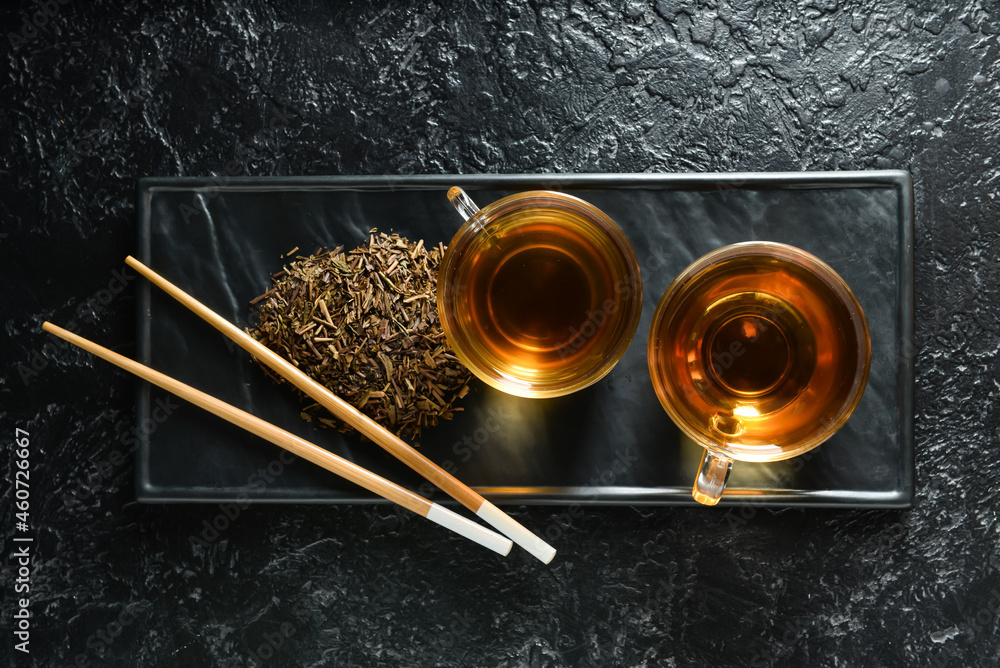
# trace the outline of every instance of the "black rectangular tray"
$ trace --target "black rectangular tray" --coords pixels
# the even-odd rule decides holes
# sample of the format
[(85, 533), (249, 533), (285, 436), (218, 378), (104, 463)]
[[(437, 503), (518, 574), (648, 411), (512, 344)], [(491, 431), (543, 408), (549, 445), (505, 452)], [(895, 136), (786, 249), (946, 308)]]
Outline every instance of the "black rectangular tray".
[[(748, 240), (780, 241), (803, 248), (829, 263), (854, 288), (869, 321), (873, 347), (871, 375), (864, 397), (848, 423), (832, 439), (800, 458), (769, 464), (736, 463), (723, 502), (796, 506), (907, 507), (913, 500), (913, 309), (912, 182), (904, 171), (822, 173), (390, 176), (257, 178), (148, 178), (138, 181), (138, 255), (142, 261), (242, 328), (250, 323), (249, 301), (267, 289), (287, 250), (361, 245), (371, 228), (446, 245), (461, 221), (444, 196), (450, 185), (461, 185), (481, 206), (511, 192), (534, 189), (566, 190), (595, 204), (619, 224), (637, 251), (644, 283), (643, 317), (631, 346), (616, 368), (598, 384), (567, 397), (543, 400), (509, 397), (475, 381), (455, 420), (425, 431), (419, 443), (423, 453), (495, 502), (543, 504), (694, 504), (689, 491), (702, 450), (682, 436), (658, 404), (646, 365), (646, 341), (653, 310), (668, 284), (690, 262), (721, 245)], [(358, 503), (378, 500), (363, 490), (301, 460), (293, 462), (276, 447), (143, 383), (138, 394), (137, 497), (143, 502), (240, 501)], [(298, 397), (269, 380), (243, 350), (143, 280), (138, 293), (138, 336), (141, 361), (438, 501), (449, 500), (371, 443), (302, 421)]]

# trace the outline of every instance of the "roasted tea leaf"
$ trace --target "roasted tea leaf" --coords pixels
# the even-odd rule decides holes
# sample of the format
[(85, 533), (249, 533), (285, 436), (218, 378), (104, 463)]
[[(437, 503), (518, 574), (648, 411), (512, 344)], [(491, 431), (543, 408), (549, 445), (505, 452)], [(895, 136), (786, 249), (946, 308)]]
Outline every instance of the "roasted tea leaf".
[[(259, 324), (249, 333), (349, 403), (402, 437), (418, 437), (421, 429), (453, 416), (455, 400), (466, 395), (471, 373), (459, 362), (444, 337), (436, 307), (436, 277), (445, 246), (439, 244), (427, 250), (422, 240), (413, 243), (395, 234), (389, 235), (370, 230), (368, 243), (345, 254), (342, 247), (298, 257), (273, 276), (273, 288), (253, 300)], [(331, 424), (328, 413), (308, 399), (302, 415), (317, 416), (321, 424)], [(351, 429), (338, 421), (333, 422), (344, 432)], [(284, 382), (266, 368), (271, 378)]]

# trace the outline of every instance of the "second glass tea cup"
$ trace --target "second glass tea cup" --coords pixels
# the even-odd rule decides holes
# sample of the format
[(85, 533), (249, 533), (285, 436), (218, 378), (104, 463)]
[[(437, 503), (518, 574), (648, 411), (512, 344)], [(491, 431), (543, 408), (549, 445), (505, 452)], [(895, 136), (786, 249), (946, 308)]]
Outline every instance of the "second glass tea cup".
[(850, 287), (829, 265), (801, 249), (775, 242), (745, 242), (720, 248), (695, 261), (668, 286), (655, 312), (648, 339), (648, 365), (659, 401), (680, 430), (706, 449), (691, 492), (696, 502), (713, 506), (720, 500), (734, 461), (773, 462), (801, 455), (824, 442), (845, 424), (859, 402), (867, 383), (871, 358), (870, 334), (864, 312)]

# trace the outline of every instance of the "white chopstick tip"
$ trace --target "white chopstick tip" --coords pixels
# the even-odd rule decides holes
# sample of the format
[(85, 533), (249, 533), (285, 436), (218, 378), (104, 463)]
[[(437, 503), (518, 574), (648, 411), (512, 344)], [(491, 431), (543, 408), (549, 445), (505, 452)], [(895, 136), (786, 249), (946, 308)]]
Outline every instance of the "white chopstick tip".
[(485, 500), (478, 510), (477, 515), (500, 531), (541, 561), (546, 564), (550, 563), (556, 554), (556, 550), (490, 502)]
[(426, 518), (459, 534), (466, 538), (500, 554), (506, 556), (512, 548), (512, 541), (436, 503), (432, 503)]

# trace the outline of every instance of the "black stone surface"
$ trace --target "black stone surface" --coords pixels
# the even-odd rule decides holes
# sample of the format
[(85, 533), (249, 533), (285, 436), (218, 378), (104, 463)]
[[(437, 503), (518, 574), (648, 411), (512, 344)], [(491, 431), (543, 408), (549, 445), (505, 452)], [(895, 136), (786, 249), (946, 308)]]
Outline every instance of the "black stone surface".
[[(991, 2), (811, 2), (775, 7), (761, 2), (485, 3), (304, 3), (282, 8), (255, 1), (222, 0), (161, 7), (156, 3), (41, 0), (3, 5), (5, 75), (0, 80), (3, 196), (0, 200), (4, 341), (0, 412), (4, 431), (0, 523), (5, 539), (0, 584), (0, 657), (15, 665), (172, 666), (688, 666), (996, 665), (1000, 647), (999, 411), (1000, 185), (1000, 14)], [(134, 183), (140, 176), (815, 170), (905, 168), (914, 176), (916, 203), (916, 501), (908, 511), (771, 511), (750, 505), (727, 509), (517, 509), (518, 519), (549, 534), (561, 552), (549, 567), (520, 552), (500, 560), (383, 507), (144, 506), (134, 502), (132, 458), (134, 380), (85, 354), (53, 345), (38, 327), (47, 318), (133, 356), (136, 280), (121, 262), (134, 248)], [(29, 656), (14, 650), (18, 536), (31, 536)], [(13, 439), (17, 427), (31, 433), (29, 532), (16, 531)]]

